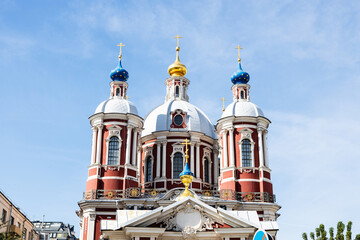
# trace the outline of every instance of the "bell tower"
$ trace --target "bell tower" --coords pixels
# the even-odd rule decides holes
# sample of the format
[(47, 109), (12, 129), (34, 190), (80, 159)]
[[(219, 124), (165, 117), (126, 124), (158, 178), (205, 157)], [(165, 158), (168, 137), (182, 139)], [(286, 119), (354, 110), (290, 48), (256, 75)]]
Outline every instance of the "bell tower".
[(252, 200), (258, 200), (266, 202), (274, 202), (272, 185), (267, 150), (267, 136), (270, 120), (265, 117), (261, 109), (250, 101), (250, 96), (249, 92), (250, 88), (249, 82), (250, 78), (249, 74), (243, 70), (241, 64), (240, 51), (241, 47), (238, 45), (238, 59), (239, 69), (232, 75), (231, 80), (233, 84), (232, 89), (233, 101), (224, 111), (216, 126), (216, 130), (218, 134), (221, 147), (220, 179), (219, 184), (220, 191), (228, 191), (230, 196), (235, 199)]

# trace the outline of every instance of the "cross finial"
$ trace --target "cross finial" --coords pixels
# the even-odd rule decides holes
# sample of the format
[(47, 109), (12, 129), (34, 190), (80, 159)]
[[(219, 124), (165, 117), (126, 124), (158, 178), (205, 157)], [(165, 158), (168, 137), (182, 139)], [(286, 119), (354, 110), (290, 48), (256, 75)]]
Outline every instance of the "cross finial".
[(188, 152), (188, 145), (191, 145), (191, 142), (187, 139), (185, 139), (183, 143), (180, 143), (186, 146), (185, 147), (186, 151), (185, 149), (185, 154), (186, 164), (188, 161), (188, 157), (189, 159)]
[(223, 108), (222, 110), (224, 113), (225, 109), (224, 101), (225, 101), (227, 100), (223, 97), (224, 98), (219, 99), (222, 100), (223, 104)]
[(242, 61), (241, 60), (240, 55), (240, 49), (244, 49), (242, 47), (241, 48), (239, 44), (235, 49), (238, 49), (238, 62)]
[(177, 38), (177, 47), (179, 47), (179, 39), (182, 38), (182, 37), (177, 34), (178, 35), (173, 38)]
[(118, 45), (116, 45), (120, 47), (119, 58), (119, 60), (121, 60), (122, 54), (122, 47), (126, 45), (123, 44), (121, 43)]
[(126, 97), (127, 100), (130, 99), (130, 98), (127, 94)]

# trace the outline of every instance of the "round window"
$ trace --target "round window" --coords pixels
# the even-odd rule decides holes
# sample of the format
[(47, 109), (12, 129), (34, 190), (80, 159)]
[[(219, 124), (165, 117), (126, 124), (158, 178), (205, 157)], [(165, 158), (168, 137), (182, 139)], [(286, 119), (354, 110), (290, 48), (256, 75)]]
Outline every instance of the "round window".
[(176, 126), (181, 126), (183, 123), (183, 116), (179, 114), (174, 117), (174, 122)]

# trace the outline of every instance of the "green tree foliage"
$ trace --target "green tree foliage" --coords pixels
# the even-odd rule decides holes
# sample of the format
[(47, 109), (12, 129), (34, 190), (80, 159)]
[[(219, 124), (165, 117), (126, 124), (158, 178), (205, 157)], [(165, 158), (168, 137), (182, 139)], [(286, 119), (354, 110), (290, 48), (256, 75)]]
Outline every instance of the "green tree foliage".
[[(311, 231), (309, 235), (311, 240), (352, 240), (352, 223), (350, 220), (346, 226), (346, 232), (344, 237), (345, 225), (343, 222), (339, 221), (337, 225), (337, 230), (335, 238), (334, 237), (334, 228), (332, 227), (329, 228), (329, 232), (330, 238), (327, 238), (327, 233), (323, 224), (320, 224), (318, 228), (315, 229), (315, 233)], [(303, 240), (308, 240), (307, 234), (303, 232), (302, 236)], [(357, 234), (354, 240), (360, 240), (360, 234)]]
[(347, 225), (346, 236), (346, 240), (351, 240), (352, 233), (351, 230), (352, 226), (352, 222), (350, 220)]
[(304, 233), (302, 235), (303, 240), (308, 240), (307, 235), (308, 234)]
[(332, 227), (329, 228), (329, 233), (330, 237), (329, 240), (335, 240), (334, 237), (334, 228)]
[(337, 225), (337, 231), (336, 238), (334, 239), (339, 240), (344, 240), (344, 236), (343, 231), (344, 233), (345, 226), (340, 220)]
[(318, 239), (323, 240), (328, 240), (327, 236), (327, 232), (325, 230), (325, 226), (322, 224), (320, 224), (319, 229), (320, 236), (319, 236), (320, 238)]

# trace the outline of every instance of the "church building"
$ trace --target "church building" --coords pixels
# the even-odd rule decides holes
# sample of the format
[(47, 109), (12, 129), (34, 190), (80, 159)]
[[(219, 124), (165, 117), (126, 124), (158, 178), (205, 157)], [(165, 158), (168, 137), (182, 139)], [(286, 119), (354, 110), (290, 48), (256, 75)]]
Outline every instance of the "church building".
[(187, 68), (179, 60), (179, 36), (177, 36), (176, 56), (175, 62), (168, 67), (169, 76), (165, 81), (166, 94), (164, 103), (154, 109), (144, 118), (138, 114), (137, 108), (128, 98), (127, 94), (129, 74), (122, 65), (121, 43), (118, 66), (110, 72), (110, 97), (98, 105), (93, 115), (89, 117), (92, 130), (92, 143), (91, 156), (84, 198), (78, 203), (80, 208), (77, 213), (80, 219), (80, 240), (97, 240), (101, 239), (118, 240), (172, 240), (189, 239), (224, 240), (248, 240), (257, 239), (259, 231), (265, 232), (261, 239), (276, 239), (278, 229), (277, 218), (280, 207), (276, 202), (271, 180), (267, 144), (267, 135), (270, 122), (259, 107), (250, 101), (250, 75), (242, 70), (239, 47), (238, 69), (231, 77), (233, 101), (220, 113), (216, 125), (213, 125), (205, 113), (191, 103), (188, 91), (190, 80), (186, 78)]

